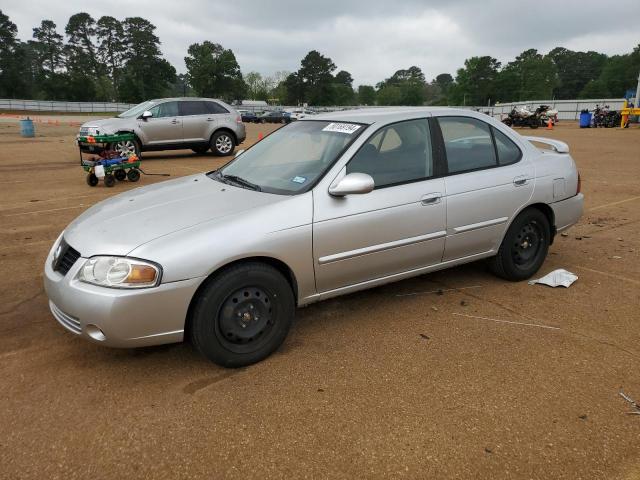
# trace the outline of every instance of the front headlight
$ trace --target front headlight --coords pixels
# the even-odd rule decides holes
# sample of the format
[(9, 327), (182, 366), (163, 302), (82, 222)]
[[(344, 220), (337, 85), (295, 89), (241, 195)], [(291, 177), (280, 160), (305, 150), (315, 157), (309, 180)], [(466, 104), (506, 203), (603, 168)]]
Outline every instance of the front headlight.
[(134, 258), (103, 256), (96, 256), (87, 260), (78, 272), (77, 279), (83, 282), (96, 285), (113, 288), (145, 288), (157, 286), (161, 278), (161, 268), (155, 264)]

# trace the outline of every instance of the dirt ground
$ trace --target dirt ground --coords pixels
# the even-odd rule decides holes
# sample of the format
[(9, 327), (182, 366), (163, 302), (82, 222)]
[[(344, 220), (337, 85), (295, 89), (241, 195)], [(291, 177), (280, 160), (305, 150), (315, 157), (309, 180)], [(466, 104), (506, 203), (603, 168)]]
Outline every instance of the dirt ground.
[[(245, 369), (225, 370), (205, 361), (187, 344), (132, 350), (115, 350), (93, 345), (66, 332), (50, 315), (42, 284), (43, 261), (53, 241), (69, 222), (90, 205), (135, 186), (126, 182), (112, 188), (86, 186), (73, 140), (77, 127), (38, 124), (36, 139), (21, 139), (16, 121), (0, 122), (0, 427), (0, 478), (205, 478), (209, 479), (290, 478), (495, 478), (640, 479), (640, 415), (627, 415), (634, 409), (619, 396), (620, 390), (640, 401), (640, 180), (640, 128), (584, 130), (563, 122), (552, 131), (523, 131), (568, 141), (581, 173), (587, 208), (581, 223), (555, 241), (540, 274), (564, 267), (580, 277), (569, 290), (506, 282), (491, 276), (480, 262), (316, 304), (299, 310), (296, 324), (283, 347), (268, 360)], [(144, 155), (144, 170), (180, 176), (216, 168), (222, 161), (212, 156), (182, 151)], [(270, 127), (249, 125), (248, 145)], [(167, 178), (143, 176), (138, 186)]]

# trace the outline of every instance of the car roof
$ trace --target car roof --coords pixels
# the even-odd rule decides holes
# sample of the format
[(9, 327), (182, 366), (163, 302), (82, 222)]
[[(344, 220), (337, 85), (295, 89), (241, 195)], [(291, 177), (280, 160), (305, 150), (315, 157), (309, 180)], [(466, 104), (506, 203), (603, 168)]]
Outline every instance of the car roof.
[(471, 110), (457, 108), (441, 107), (372, 107), (359, 109), (331, 112), (314, 115), (313, 118), (304, 118), (300, 121), (316, 121), (321, 120), (347, 122), (370, 124), (379, 123), (389, 123), (423, 116), (442, 115), (458, 115), (469, 116), (480, 118), (487, 116)]

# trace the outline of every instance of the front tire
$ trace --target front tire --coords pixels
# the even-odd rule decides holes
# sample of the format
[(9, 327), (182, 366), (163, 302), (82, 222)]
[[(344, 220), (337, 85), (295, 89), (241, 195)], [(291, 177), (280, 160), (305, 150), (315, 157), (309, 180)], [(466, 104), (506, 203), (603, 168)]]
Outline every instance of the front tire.
[(235, 142), (232, 134), (226, 131), (222, 131), (214, 134), (211, 139), (211, 149), (215, 156), (227, 156), (232, 154), (234, 150), (235, 146)]
[(546, 258), (550, 242), (550, 226), (546, 216), (539, 210), (532, 207), (520, 213), (512, 223), (506, 233), (497, 255), (490, 259), (490, 267), (494, 274), (507, 280), (514, 281), (521, 281), (529, 278), (537, 272)]
[(134, 154), (139, 158), (141, 154), (140, 143), (135, 139), (133, 140), (128, 140), (114, 143), (110, 145), (110, 149), (115, 151), (122, 157), (127, 158)]
[(221, 366), (234, 368), (253, 364), (266, 358), (282, 344), (291, 326), (295, 312), (295, 301), (292, 289), (287, 280), (280, 272), (268, 265), (260, 263), (247, 263), (228, 268), (208, 282), (199, 293), (195, 301), (190, 327), (191, 340), (196, 349), (210, 360)]

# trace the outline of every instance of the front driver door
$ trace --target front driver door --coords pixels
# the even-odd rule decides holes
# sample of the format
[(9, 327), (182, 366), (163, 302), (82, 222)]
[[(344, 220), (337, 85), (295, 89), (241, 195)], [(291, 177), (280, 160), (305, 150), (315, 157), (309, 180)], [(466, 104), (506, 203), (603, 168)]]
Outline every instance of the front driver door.
[(150, 110), (152, 117), (145, 120), (140, 119), (140, 128), (145, 137), (145, 145), (149, 146), (176, 143), (182, 142), (183, 137), (182, 126), (182, 121), (178, 114), (178, 102), (174, 101), (168, 101), (154, 106)]
[(445, 212), (444, 179), (434, 177), (437, 173), (432, 152), (429, 123), (426, 118), (392, 124), (374, 133), (349, 162), (341, 174), (357, 172), (371, 174), (376, 188), (368, 194), (333, 197), (326, 191), (314, 191), (314, 210), (313, 243), (317, 290), (322, 293), (439, 263), (443, 254), (445, 233)]

